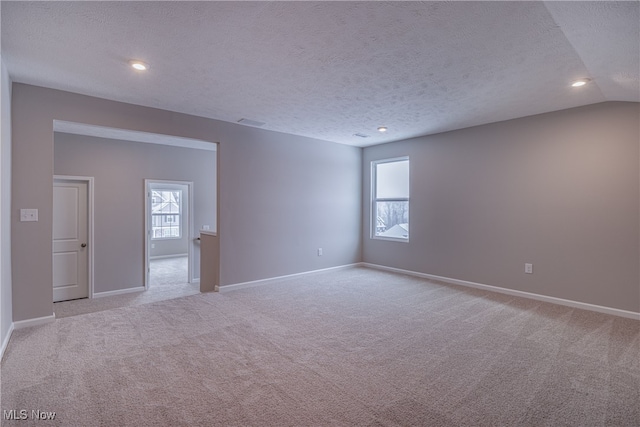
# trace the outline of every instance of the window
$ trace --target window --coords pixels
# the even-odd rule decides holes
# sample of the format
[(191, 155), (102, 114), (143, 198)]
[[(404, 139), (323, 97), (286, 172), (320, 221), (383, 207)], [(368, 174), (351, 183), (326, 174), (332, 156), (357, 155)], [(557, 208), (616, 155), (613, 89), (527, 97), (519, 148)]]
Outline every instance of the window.
[(405, 158), (382, 160), (372, 162), (372, 237), (375, 238), (406, 241), (409, 239), (409, 158)]
[(152, 239), (174, 239), (181, 238), (182, 190), (167, 190), (153, 189), (151, 198), (152, 202), (151, 208), (152, 210)]

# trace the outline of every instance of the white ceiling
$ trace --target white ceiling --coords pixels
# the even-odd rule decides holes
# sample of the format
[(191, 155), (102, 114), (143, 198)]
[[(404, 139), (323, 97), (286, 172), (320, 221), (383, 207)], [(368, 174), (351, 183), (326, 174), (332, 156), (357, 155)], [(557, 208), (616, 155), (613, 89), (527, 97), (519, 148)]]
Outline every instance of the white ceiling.
[[(233, 122), (245, 118), (266, 123), (261, 128), (358, 146), (364, 146), (605, 101), (640, 101), (640, 18), (638, 2), (204, 2), (2, 2), (2, 56), (14, 81)], [(130, 59), (142, 59), (152, 66), (147, 73), (136, 73), (127, 65)], [(582, 89), (569, 88), (569, 82), (586, 76), (594, 80)], [(381, 124), (390, 128), (386, 135), (375, 131)], [(355, 137), (355, 133), (367, 134), (368, 138)]]

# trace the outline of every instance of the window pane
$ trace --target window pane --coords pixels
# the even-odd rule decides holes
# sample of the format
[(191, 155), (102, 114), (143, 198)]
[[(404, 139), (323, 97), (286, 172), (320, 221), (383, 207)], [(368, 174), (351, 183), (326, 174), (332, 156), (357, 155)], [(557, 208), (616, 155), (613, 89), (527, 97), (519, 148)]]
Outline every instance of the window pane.
[(376, 212), (376, 224), (375, 235), (383, 237), (404, 238), (409, 238), (409, 201), (392, 202), (375, 202)]
[(168, 238), (181, 238), (180, 224), (181, 208), (181, 202), (182, 190), (161, 190), (157, 189), (152, 191), (152, 236), (157, 239)]
[(403, 160), (401, 161), (389, 162), (376, 164), (376, 198), (409, 198), (409, 160)]

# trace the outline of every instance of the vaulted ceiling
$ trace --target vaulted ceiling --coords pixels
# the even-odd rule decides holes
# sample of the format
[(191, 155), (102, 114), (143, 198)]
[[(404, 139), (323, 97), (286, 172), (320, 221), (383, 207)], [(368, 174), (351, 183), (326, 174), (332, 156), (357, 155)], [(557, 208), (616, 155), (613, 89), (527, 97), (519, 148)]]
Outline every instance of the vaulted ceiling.
[[(370, 145), (605, 101), (640, 101), (640, 18), (638, 2), (265, 2), (55, 2), (1, 1), (2, 57), (13, 81), (49, 87), (114, 100), (234, 122), (243, 118), (264, 123), (260, 128), (358, 146)], [(147, 72), (134, 72), (128, 63), (137, 58), (151, 65)], [(590, 77), (591, 82), (581, 88), (570, 88), (571, 80)], [(375, 130), (381, 125), (389, 128), (384, 134)]]

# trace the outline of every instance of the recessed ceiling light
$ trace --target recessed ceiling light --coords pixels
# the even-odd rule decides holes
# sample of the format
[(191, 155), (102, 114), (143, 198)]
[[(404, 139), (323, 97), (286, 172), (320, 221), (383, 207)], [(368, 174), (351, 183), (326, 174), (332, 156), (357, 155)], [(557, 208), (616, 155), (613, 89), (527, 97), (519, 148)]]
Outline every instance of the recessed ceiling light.
[(383, 133), (387, 131), (388, 129), (388, 128), (384, 126), (381, 126), (377, 128), (378, 131)]
[(572, 82), (571, 86), (574, 87), (580, 87), (585, 85), (592, 79), (585, 78), (584, 79), (580, 79), (573, 82)]
[(132, 60), (128, 62), (131, 64), (130, 65), (135, 69), (139, 71), (144, 71), (148, 70), (149, 66), (147, 63), (137, 60)]

